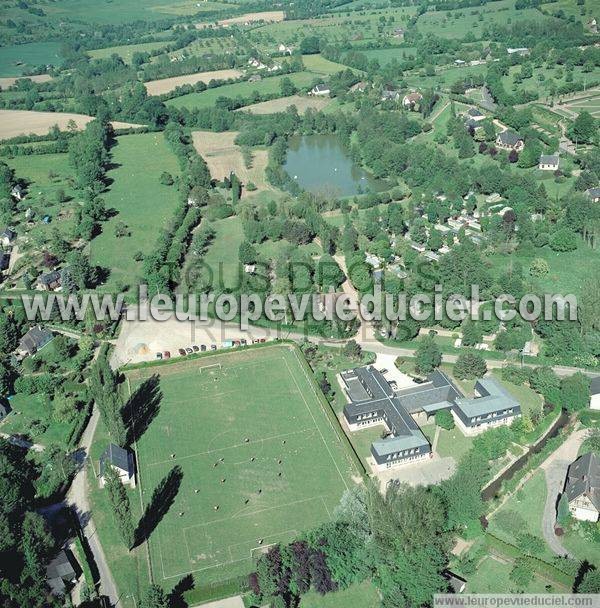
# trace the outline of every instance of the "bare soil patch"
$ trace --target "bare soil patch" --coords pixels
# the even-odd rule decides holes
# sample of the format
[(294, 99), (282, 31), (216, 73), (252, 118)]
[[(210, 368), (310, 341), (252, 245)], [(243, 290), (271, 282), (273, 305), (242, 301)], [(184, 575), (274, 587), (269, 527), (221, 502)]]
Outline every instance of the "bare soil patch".
[(225, 26), (233, 24), (247, 23), (260, 21), (269, 22), (279, 22), (284, 20), (284, 11), (267, 11), (261, 12), (247, 13), (243, 15), (220, 20), (218, 23)]
[(268, 152), (264, 150), (253, 151), (253, 159), (251, 169), (246, 167), (241, 150), (234, 142), (238, 132), (224, 132), (218, 133), (203, 131), (196, 131), (192, 133), (194, 146), (197, 151), (204, 159), (207, 164), (213, 179), (221, 180), (229, 176), (231, 172), (236, 174), (244, 186), (251, 182), (255, 183), (258, 192), (263, 190), (270, 189), (265, 178), (265, 171), (268, 161)]
[(0, 87), (3, 91), (7, 89), (15, 84), (17, 80), (23, 79), (27, 79), (37, 83), (41, 83), (46, 82), (52, 80), (52, 76), (48, 74), (42, 74), (38, 75), (16, 77), (4, 77), (0, 78)]
[[(0, 140), (8, 139), (22, 135), (27, 135), (31, 134), (42, 135), (47, 134), (52, 126), (57, 125), (62, 130), (66, 130), (71, 119), (80, 130), (94, 118), (86, 115), (71, 113), (42, 112), (19, 110), (10, 110), (0, 109)], [(121, 128), (138, 127), (141, 125), (113, 121), (112, 123), (115, 129)]]
[(212, 80), (224, 80), (232, 78), (238, 78), (242, 75), (241, 71), (234, 69), (224, 69), (174, 77), (150, 81), (144, 83), (149, 95), (158, 95), (170, 92), (180, 86), (188, 84), (193, 85), (199, 82), (203, 82), (207, 84)]
[(270, 114), (284, 111), (292, 105), (296, 107), (299, 114), (303, 114), (310, 108), (319, 111), (323, 109), (333, 101), (328, 98), (324, 98), (293, 95), (294, 96), (285, 97), (246, 106), (235, 111), (242, 111), (249, 112), (253, 114)]

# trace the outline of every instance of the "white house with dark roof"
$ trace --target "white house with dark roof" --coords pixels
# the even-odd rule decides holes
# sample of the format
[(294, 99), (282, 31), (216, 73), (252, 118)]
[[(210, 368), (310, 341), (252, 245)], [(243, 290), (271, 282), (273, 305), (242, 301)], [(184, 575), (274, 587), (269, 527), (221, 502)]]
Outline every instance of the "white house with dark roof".
[(133, 454), (127, 450), (111, 443), (100, 457), (100, 487), (104, 486), (107, 467), (112, 467), (117, 473), (122, 483), (135, 489), (135, 471)]
[(600, 410), (600, 376), (597, 376), (591, 379), (590, 386), (590, 408), (594, 410)]
[(14, 241), (17, 235), (15, 231), (8, 227), (5, 227), (0, 233), (0, 244), (6, 247), (11, 246)]
[(403, 97), (402, 102), (403, 107), (411, 110), (415, 108), (415, 107), (423, 98), (422, 94), (418, 92), (411, 92)]
[(600, 187), (595, 187), (589, 189), (585, 191), (585, 194), (594, 202), (600, 202)]
[(538, 169), (546, 171), (555, 171), (559, 169), (560, 159), (557, 153), (556, 155), (541, 155), (539, 161), (538, 165)]
[(568, 468), (564, 491), (567, 497), (570, 512), (574, 518), (584, 521), (598, 522), (600, 515), (600, 459), (596, 453), (590, 452), (576, 459)]
[(330, 93), (330, 88), (328, 85), (321, 83), (322, 84), (318, 84), (314, 87), (313, 87), (309, 93), (309, 95), (314, 96), (328, 96)]
[(508, 129), (500, 133), (499, 133), (496, 139), (496, 145), (500, 148), (507, 150), (514, 150), (518, 152), (522, 151), (524, 147), (524, 142), (523, 138), (512, 130)]

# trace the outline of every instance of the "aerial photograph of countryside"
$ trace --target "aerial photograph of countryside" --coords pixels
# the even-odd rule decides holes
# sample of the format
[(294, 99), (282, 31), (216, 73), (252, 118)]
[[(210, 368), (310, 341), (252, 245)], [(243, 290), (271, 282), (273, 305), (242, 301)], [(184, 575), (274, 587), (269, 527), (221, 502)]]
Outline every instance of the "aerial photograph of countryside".
[(600, 608), (600, 0), (0, 0), (0, 608)]

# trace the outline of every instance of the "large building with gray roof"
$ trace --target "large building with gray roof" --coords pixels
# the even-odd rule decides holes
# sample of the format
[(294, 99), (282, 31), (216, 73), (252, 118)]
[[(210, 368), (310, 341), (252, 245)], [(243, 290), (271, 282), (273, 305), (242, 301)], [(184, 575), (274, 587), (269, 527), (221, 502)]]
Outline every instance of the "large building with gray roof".
[(386, 429), (381, 439), (372, 443), (371, 451), (377, 469), (382, 470), (431, 456), (431, 446), (416, 422), (413, 416), (424, 413), (428, 416), (442, 410), (450, 410), (457, 425), (465, 435), (477, 434), (492, 426), (511, 423), (520, 413), (519, 403), (495, 379), (488, 377), (480, 379), (475, 386), (475, 397), (471, 399), (465, 397), (450, 379), (440, 371), (433, 372), (425, 383), (398, 390), (394, 383), (388, 381), (383, 373), (372, 366), (366, 366), (340, 373), (340, 383), (348, 401), (344, 409), (344, 415), (350, 431), (358, 431), (368, 426), (381, 424)]
[(565, 490), (571, 514), (578, 520), (597, 522), (600, 517), (600, 458), (595, 452), (589, 452), (579, 457), (569, 466), (565, 486)]

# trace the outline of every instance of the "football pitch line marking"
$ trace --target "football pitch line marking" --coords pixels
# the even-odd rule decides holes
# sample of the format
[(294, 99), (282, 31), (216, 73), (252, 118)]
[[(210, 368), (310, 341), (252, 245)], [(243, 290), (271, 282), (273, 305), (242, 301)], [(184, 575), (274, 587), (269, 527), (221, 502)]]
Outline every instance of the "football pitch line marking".
[(263, 444), (266, 442), (294, 435), (314, 431), (314, 428), (301, 429), (303, 430), (294, 431), (265, 438), (261, 438), (252, 442), (246, 443), (245, 442), (221, 448), (215, 448), (215, 449), (175, 458), (171, 458), (147, 464), (146, 466), (154, 466), (168, 463), (172, 463), (183, 460), (205, 455), (208, 455), (225, 451), (236, 448), (260, 443)]
[[(325, 439), (317, 423), (316, 419), (307, 402), (301, 390), (295, 377), (292, 372), (286, 359), (282, 356), (290, 375), (293, 379), (297, 389), (300, 393), (303, 401), (312, 418), (314, 423), (338, 473), (347, 491), (349, 488), (344, 477), (341, 472)], [(308, 377), (307, 380), (314, 392), (314, 388)], [(298, 363), (303, 370), (301, 363), (298, 359)], [(294, 354), (298, 357), (297, 353), (294, 349)]]

